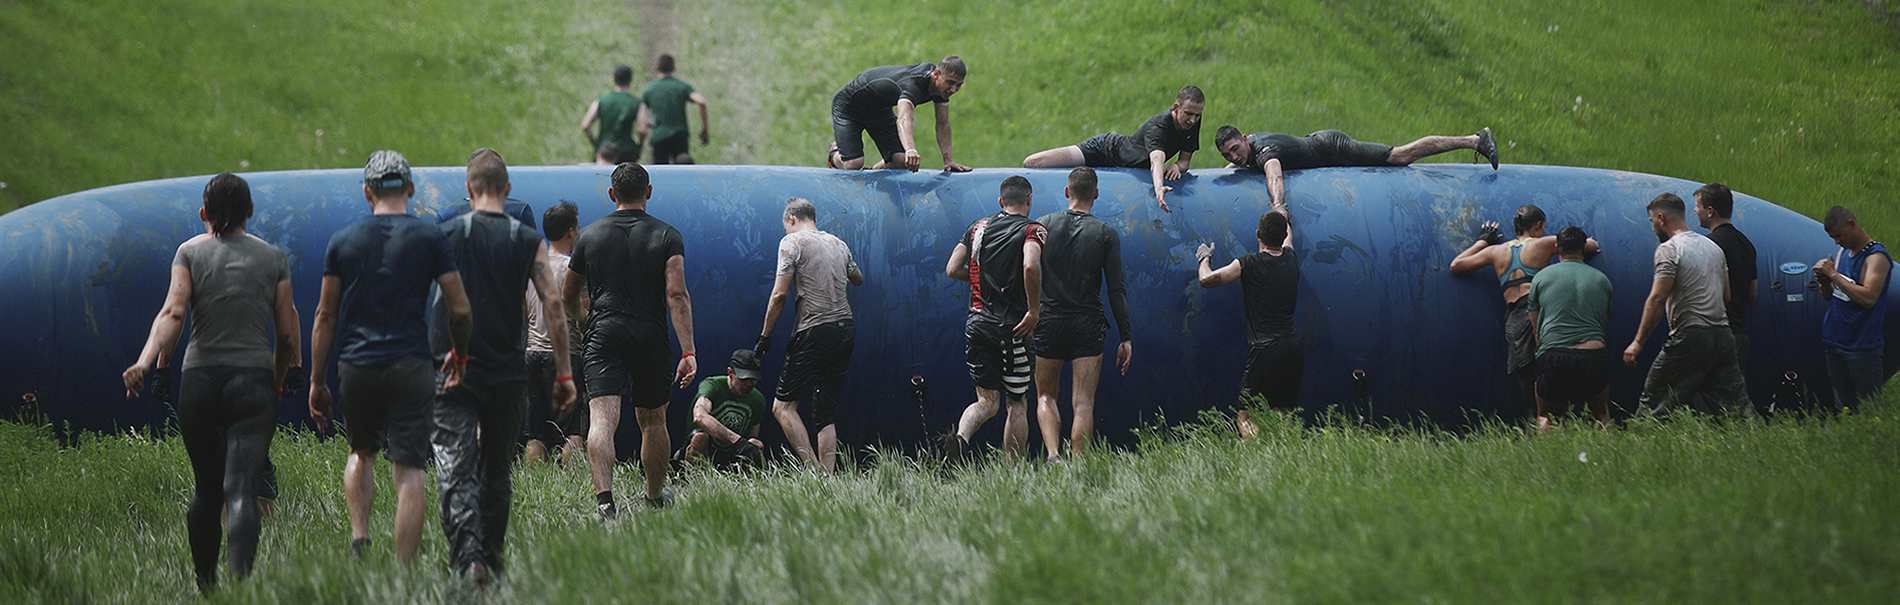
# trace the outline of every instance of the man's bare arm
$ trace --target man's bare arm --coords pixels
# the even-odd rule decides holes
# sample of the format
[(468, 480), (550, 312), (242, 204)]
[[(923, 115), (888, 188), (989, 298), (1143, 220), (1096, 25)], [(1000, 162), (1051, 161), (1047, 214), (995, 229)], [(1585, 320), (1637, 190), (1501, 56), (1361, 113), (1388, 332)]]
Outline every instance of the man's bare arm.
[(1643, 350), (1643, 345), (1648, 339), (1665, 312), (1667, 301), (1673, 289), (1675, 278), (1658, 276), (1653, 283), (1652, 290), (1646, 300), (1635, 337), (1624, 353), (1624, 363), (1630, 367), (1635, 367), (1635, 358)]
[(784, 310), (792, 286), (793, 274), (788, 273), (775, 276), (773, 289), (768, 300), (768, 305), (760, 335), (768, 335), (773, 332), (777, 320)]
[(1166, 163), (1166, 154), (1161, 150), (1155, 149), (1149, 151), (1148, 157), (1151, 171), (1151, 179), (1153, 186), (1153, 190), (1157, 203), (1164, 211), (1172, 212), (1167, 204), (1164, 196), (1166, 192), (1172, 191), (1172, 188), (1163, 184), (1163, 180)]
[(959, 281), (969, 282), (971, 278), (969, 274), (968, 262), (970, 253), (968, 247), (963, 244), (959, 243), (950, 257), (945, 270), (946, 275)]
[[(554, 390), (554, 408), (557, 413), (565, 413), (576, 397), (572, 380), (571, 353), (573, 345), (570, 340), (562, 294), (555, 289), (553, 276), (548, 265), (548, 245), (543, 241), (536, 251), (530, 273), (531, 281), (540, 299), (544, 323), (553, 348), (557, 381)], [(571, 380), (558, 380), (558, 377), (569, 377)]]
[(915, 105), (910, 99), (899, 99), (896, 106), (896, 118), (901, 146), (904, 148), (902, 160), (904, 164), (903, 168), (915, 171), (920, 164), (921, 157), (917, 150), (914, 135), (914, 123)]
[(666, 261), (665, 275), (667, 299), (671, 318), (682, 352), (682, 356), (676, 368), (674, 383), (683, 388), (688, 385), (697, 374), (696, 350), (694, 340), (691, 301), (689, 293), (684, 283), (683, 256), (676, 255)]
[(945, 171), (956, 172), (966, 172), (971, 170), (969, 167), (956, 163), (953, 158), (952, 132), (949, 107), (945, 102), (935, 102), (936, 133)]
[(591, 103), (586, 111), (580, 126), (580, 128), (589, 144), (590, 149), (598, 148), (598, 141), (592, 130), (593, 124), (597, 121), (599, 105), (598, 98)]
[(1272, 203), (1285, 205), (1285, 194), (1284, 176), (1281, 163), (1278, 158), (1270, 158), (1262, 168), (1267, 181)]

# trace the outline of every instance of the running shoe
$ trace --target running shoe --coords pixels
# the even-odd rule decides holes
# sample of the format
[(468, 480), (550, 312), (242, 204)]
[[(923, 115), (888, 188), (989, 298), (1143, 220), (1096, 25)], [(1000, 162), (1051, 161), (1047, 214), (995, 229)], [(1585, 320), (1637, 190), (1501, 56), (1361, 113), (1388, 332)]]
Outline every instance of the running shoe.
[(1478, 153), (1488, 159), (1494, 170), (1499, 169), (1499, 156), (1498, 149), (1490, 129), (1487, 127), (1480, 130), (1477, 134), (1479, 141), (1476, 150)]
[(357, 560), (360, 561), (364, 559), (366, 552), (371, 547), (371, 538), (364, 537), (351, 540), (349, 547), (350, 555)]
[(661, 497), (657, 499), (649, 498), (644, 498), (645, 503), (649, 508), (657, 510), (666, 508), (671, 506), (674, 499), (674, 492), (668, 487), (663, 487), (661, 493)]

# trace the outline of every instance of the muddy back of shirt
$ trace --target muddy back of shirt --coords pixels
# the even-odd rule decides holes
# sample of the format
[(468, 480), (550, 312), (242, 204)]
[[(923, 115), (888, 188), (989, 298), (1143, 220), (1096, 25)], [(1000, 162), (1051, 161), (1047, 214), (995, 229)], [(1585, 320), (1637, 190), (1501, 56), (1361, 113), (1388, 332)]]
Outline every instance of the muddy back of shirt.
[(431, 286), (440, 275), (458, 270), (455, 261), (441, 232), (424, 220), (407, 214), (372, 215), (349, 225), (332, 236), (325, 254), (324, 276), (338, 276), (342, 284), (336, 341), (340, 359), (355, 366), (384, 367), (409, 358), (430, 359), (426, 318)]
[(868, 69), (840, 89), (838, 96), (847, 99), (849, 112), (855, 116), (888, 117), (890, 108), (894, 107), (900, 99), (908, 99), (918, 106), (932, 102), (947, 103), (949, 99), (930, 94), (931, 75), (936, 67), (936, 63), (921, 63), (914, 65), (881, 66)]
[(585, 277), (592, 307), (587, 320), (590, 327), (600, 322), (614, 322), (648, 324), (663, 331), (667, 314), (665, 272), (668, 259), (684, 254), (683, 240), (676, 229), (640, 209), (616, 211), (594, 222), (580, 232), (571, 254), (569, 269)]
[(849, 272), (857, 269), (848, 246), (835, 236), (815, 228), (786, 235), (779, 244), (776, 275), (792, 275), (796, 294), (797, 320), (795, 331), (803, 331), (813, 326), (853, 319), (847, 293)]
[[(501, 213), (476, 211), (439, 224), (459, 267), (462, 284), (471, 308), (473, 327), (469, 343), (467, 380), (477, 385), (526, 380), (525, 329), (520, 294), (529, 282), (533, 261), (542, 239), (534, 230)], [(452, 348), (445, 305), (439, 305), (432, 322), (432, 347), (439, 358)]]
[(1091, 213), (1070, 210), (1045, 215), (1037, 221), (1047, 230), (1042, 259), (1041, 305), (1043, 318), (1102, 316), (1101, 288), (1105, 278), (1108, 285), (1108, 296), (1121, 340), (1131, 340), (1119, 236), (1115, 229)]
[(1284, 247), (1278, 256), (1265, 252), (1258, 252), (1240, 257), (1243, 303), (1247, 320), (1250, 347), (1261, 347), (1276, 344), (1283, 340), (1296, 337), (1294, 326), (1294, 313), (1300, 276), (1297, 257), (1292, 249)]
[(1002, 211), (972, 223), (966, 230), (960, 242), (969, 252), (968, 269), (971, 286), (970, 312), (988, 314), (1010, 323), (1019, 321), (1028, 311), (1023, 273), (1023, 249), (1026, 242), (1042, 243), (1046, 236), (1045, 227), (1023, 216)]

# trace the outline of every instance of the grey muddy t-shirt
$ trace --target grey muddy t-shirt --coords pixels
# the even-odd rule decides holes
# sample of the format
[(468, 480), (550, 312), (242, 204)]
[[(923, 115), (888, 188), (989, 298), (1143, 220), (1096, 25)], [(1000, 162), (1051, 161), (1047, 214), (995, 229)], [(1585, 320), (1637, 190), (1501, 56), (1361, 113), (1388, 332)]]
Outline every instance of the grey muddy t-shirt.
[(815, 228), (786, 235), (779, 244), (776, 275), (792, 275), (796, 292), (797, 320), (795, 331), (802, 331), (813, 326), (853, 319), (847, 295), (848, 272), (858, 269), (847, 245), (835, 236)]
[(1706, 237), (1692, 231), (1685, 231), (1660, 244), (1654, 255), (1655, 277), (1670, 277), (1675, 281), (1665, 308), (1671, 332), (1688, 327), (1727, 327), (1727, 319), (1723, 296), (1727, 278), (1726, 259), (1721, 248)]
[(171, 264), (185, 267), (191, 275), (191, 335), (181, 368), (212, 367), (272, 368), (275, 301), (279, 283), (289, 279), (287, 260), (283, 251), (250, 234), (222, 237), (203, 233), (180, 245)]

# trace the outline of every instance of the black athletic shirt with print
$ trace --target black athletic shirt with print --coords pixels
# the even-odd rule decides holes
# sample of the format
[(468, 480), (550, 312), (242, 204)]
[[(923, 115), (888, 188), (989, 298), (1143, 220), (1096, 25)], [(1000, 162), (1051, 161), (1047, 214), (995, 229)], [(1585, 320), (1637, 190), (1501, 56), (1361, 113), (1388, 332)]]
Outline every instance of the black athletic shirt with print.
[(1172, 109), (1153, 116), (1141, 125), (1132, 136), (1123, 139), (1116, 152), (1119, 166), (1141, 168), (1149, 167), (1149, 152), (1158, 149), (1162, 151), (1165, 159), (1175, 157), (1178, 153), (1198, 151), (1200, 123), (1185, 130), (1178, 129), (1172, 117)]
[[(460, 277), (470, 305), (473, 328), (469, 341), (467, 381), (477, 385), (527, 380), (525, 350), (525, 323), (515, 320), (522, 315), (522, 292), (529, 283), (535, 254), (543, 239), (539, 233), (505, 214), (477, 211), (458, 216), (437, 225), (446, 239), (460, 270)], [(439, 359), (453, 346), (444, 316), (445, 304), (438, 304), (431, 332), (432, 350)]]
[(1121, 341), (1131, 340), (1119, 235), (1113, 228), (1091, 213), (1069, 210), (1045, 215), (1037, 221), (1046, 229), (1042, 260), (1043, 276), (1040, 302), (1044, 319), (1071, 317), (1102, 317), (1100, 292), (1103, 279), (1107, 279), (1109, 299)]
[(1293, 170), (1318, 167), (1320, 163), (1309, 146), (1306, 138), (1280, 133), (1253, 133), (1246, 136), (1246, 142), (1253, 151), (1247, 165), (1248, 169), (1264, 172), (1264, 166), (1271, 159), (1280, 159), (1282, 170)]
[(1285, 339), (1295, 338), (1294, 315), (1300, 272), (1294, 251), (1284, 247), (1278, 257), (1262, 251), (1240, 257), (1242, 294), (1248, 328), (1249, 347), (1257, 348), (1276, 344)]
[(1757, 252), (1751, 241), (1731, 224), (1723, 224), (1711, 229), (1708, 238), (1716, 243), (1723, 251), (1726, 258), (1731, 296), (1726, 306), (1729, 327), (1733, 333), (1747, 333), (1748, 303), (1741, 297), (1742, 289), (1748, 287), (1749, 282), (1757, 279), (1756, 270)]
[(1046, 239), (1046, 230), (1042, 225), (1023, 216), (1004, 211), (972, 222), (959, 241), (969, 252), (968, 269), (971, 286), (970, 313), (989, 314), (1004, 322), (1018, 322), (1027, 312), (1026, 290), (1023, 282), (1024, 246), (1030, 241), (1041, 243)]
[(588, 320), (589, 328), (599, 322), (627, 322), (648, 324), (663, 331), (667, 315), (665, 270), (668, 260), (674, 256), (684, 256), (683, 238), (675, 228), (639, 209), (616, 211), (591, 224), (580, 232), (572, 251), (569, 267), (575, 273), (585, 276), (591, 304)]
[(847, 112), (855, 116), (870, 116), (887, 115), (900, 99), (910, 99), (915, 106), (933, 102), (947, 103), (949, 99), (930, 94), (931, 75), (936, 67), (936, 63), (921, 63), (914, 65), (900, 65), (875, 67), (865, 71), (841, 88), (837, 95), (848, 100)]

